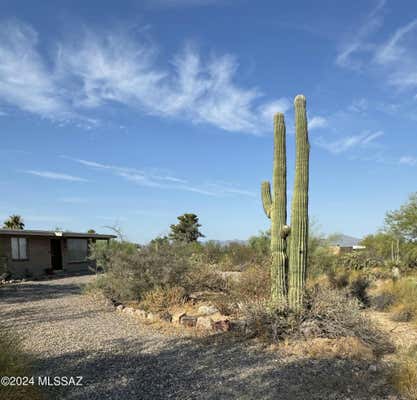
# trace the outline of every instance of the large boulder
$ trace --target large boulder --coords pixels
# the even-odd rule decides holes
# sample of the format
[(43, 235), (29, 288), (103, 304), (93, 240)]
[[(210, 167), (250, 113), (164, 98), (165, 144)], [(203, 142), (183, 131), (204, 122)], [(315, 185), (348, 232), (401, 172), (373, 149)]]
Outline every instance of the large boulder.
[(185, 315), (186, 316), (182, 316), (180, 320), (180, 324), (181, 324), (187, 327), (195, 327), (197, 323), (197, 317), (193, 316), (189, 316)]
[(208, 316), (201, 316), (197, 318), (196, 327), (196, 328), (206, 330), (211, 330), (213, 327), (213, 320)]

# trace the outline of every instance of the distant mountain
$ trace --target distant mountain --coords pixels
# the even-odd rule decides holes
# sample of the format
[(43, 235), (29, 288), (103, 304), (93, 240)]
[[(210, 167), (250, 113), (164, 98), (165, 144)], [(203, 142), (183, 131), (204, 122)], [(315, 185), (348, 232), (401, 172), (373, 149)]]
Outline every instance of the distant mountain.
[(359, 244), (362, 239), (342, 234), (332, 234), (334, 235), (329, 235), (328, 240), (329, 244), (334, 246), (349, 247), (355, 246), (359, 245)]
[(247, 241), (243, 240), (236, 239), (234, 240), (213, 240), (213, 242), (215, 242), (219, 244), (221, 246), (226, 246), (232, 243), (245, 244), (247, 244)]

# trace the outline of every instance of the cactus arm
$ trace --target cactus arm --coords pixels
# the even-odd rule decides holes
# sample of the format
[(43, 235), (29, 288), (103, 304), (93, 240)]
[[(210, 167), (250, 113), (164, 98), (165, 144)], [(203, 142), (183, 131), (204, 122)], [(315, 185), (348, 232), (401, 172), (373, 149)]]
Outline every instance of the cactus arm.
[(306, 108), (306, 98), (302, 95), (298, 95), (295, 99), (296, 139), (296, 162), (294, 188), (292, 201), (291, 220), (291, 239), (289, 255), (289, 285), (288, 300), (290, 308), (298, 313), (302, 308), (307, 266), (308, 236), (308, 196), (309, 174), (309, 147)]
[(269, 218), (271, 217), (272, 201), (270, 184), (268, 181), (264, 181), (261, 186), (262, 202), (265, 214)]

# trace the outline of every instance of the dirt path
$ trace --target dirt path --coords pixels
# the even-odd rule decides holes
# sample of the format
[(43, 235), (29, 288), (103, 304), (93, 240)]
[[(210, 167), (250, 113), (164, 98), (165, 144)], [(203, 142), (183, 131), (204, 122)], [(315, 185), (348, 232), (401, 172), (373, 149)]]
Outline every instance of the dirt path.
[(314, 360), (302, 358), (283, 358), (278, 353), (264, 350), (259, 346), (224, 335), (205, 338), (188, 338), (163, 335), (151, 327), (141, 324), (131, 316), (117, 313), (81, 294), (79, 284), (88, 281), (92, 277), (73, 277), (41, 282), (30, 282), (20, 285), (0, 288), (0, 320), (2, 326), (12, 327), (24, 336), (24, 348), (36, 358), (35, 371), (37, 376), (83, 376), (83, 387), (48, 387), (47, 392), (50, 398), (79, 400), (84, 399), (154, 399), (281, 399), (355, 399), (397, 399), (385, 384), (380, 372), (369, 368), (369, 364), (350, 360), (334, 359)]
[[(417, 344), (417, 327), (413, 323), (405, 322), (396, 322), (391, 320), (389, 313), (384, 312), (380, 312), (372, 310), (367, 313), (367, 315), (391, 340), (397, 349), (406, 349), (412, 345)], [(388, 360), (396, 355), (389, 355), (386, 356)]]

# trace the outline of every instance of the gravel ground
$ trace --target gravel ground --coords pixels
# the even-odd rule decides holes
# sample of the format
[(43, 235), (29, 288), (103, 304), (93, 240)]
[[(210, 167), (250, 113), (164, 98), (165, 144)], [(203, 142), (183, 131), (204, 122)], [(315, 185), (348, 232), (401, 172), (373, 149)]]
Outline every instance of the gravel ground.
[(0, 288), (0, 317), (2, 326), (12, 327), (23, 335), (25, 349), (35, 356), (35, 373), (39, 376), (83, 376), (83, 387), (47, 387), (46, 392), (48, 398), (57, 399), (204, 399), (321, 399), (398, 399), (384, 383), (382, 373), (358, 362), (334, 359), (318, 360), (283, 358), (276, 352), (268, 351), (255, 344), (225, 335), (218, 335), (204, 338), (171, 336), (163, 334), (127, 315), (117, 313), (110, 308), (81, 294), (79, 285), (95, 278), (89, 276), (56, 279), (42, 282), (32, 282)]

